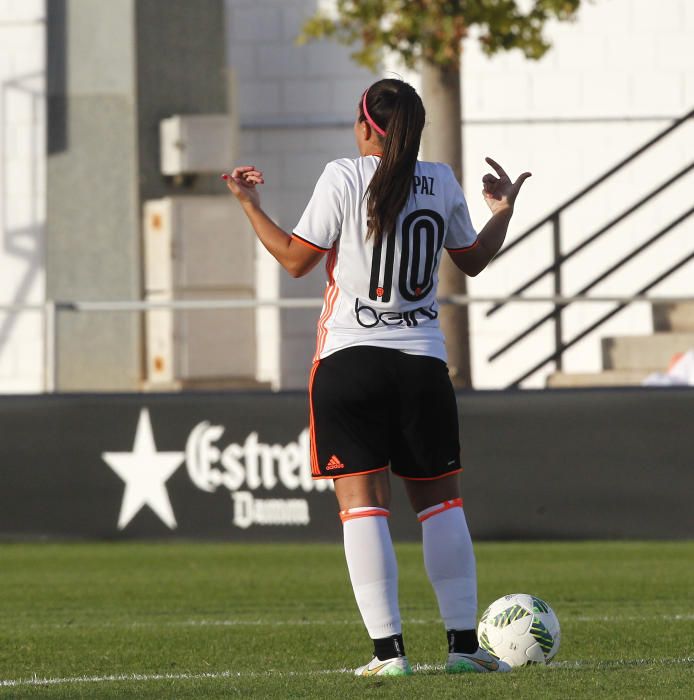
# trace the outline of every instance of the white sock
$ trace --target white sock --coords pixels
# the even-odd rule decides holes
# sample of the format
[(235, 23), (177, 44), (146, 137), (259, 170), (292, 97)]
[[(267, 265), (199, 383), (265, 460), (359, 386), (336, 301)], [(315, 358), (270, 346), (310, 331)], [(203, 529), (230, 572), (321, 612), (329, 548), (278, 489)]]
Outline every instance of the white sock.
[(455, 499), (430, 507), (417, 514), (422, 525), (424, 561), (427, 573), (435, 591), (441, 616), (447, 629), (464, 630), (476, 629), (477, 603), (477, 589), (475, 560), (471, 539), (462, 507), (462, 499)]
[(374, 507), (359, 507), (340, 512), (343, 524), (345, 553), (351, 581), (357, 603), (369, 636), (374, 640), (402, 633), (398, 599), (398, 576), (397, 565), (387, 520), (389, 513), (386, 509)]

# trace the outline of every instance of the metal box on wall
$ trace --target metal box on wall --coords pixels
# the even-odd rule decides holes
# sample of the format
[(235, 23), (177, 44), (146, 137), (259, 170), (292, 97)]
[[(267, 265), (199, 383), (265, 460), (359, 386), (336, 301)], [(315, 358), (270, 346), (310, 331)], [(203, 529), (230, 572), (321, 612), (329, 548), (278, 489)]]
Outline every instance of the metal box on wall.
[(229, 114), (200, 114), (196, 115), (175, 115), (160, 122), (160, 162), (161, 172), (165, 175), (173, 176), (187, 174), (212, 173), (225, 170), (233, 162), (235, 131), (235, 124)]
[[(234, 200), (226, 196), (179, 196), (145, 202), (144, 211), (145, 288), (147, 301), (251, 299), (255, 296), (254, 267), (255, 239)], [(149, 388), (215, 384), (221, 386), (254, 384), (256, 370), (255, 309), (195, 309), (174, 311), (163, 308), (146, 312), (146, 377)]]
[(165, 291), (179, 289), (223, 289), (237, 288), (249, 290), (254, 288), (254, 265), (255, 237), (235, 200), (230, 196), (193, 196), (189, 195), (152, 200), (145, 203), (144, 211), (145, 263), (145, 287), (147, 291)]

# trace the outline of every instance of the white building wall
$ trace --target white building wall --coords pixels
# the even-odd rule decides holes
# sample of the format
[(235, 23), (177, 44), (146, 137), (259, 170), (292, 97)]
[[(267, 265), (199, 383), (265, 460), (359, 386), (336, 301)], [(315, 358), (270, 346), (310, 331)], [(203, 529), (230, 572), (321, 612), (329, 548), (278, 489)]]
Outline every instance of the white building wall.
[[(491, 154), (514, 176), (527, 169), (533, 172), (520, 197), (509, 236), (511, 240), (669, 124), (671, 120), (694, 108), (694, 4), (688, 0), (668, 0), (657, 4), (647, 0), (604, 0), (582, 4), (577, 23), (555, 23), (547, 29), (554, 46), (540, 62), (526, 61), (518, 51), (487, 59), (473, 40), (466, 42), (464, 58), (465, 182), (474, 222), (481, 226), (487, 210), (478, 193), (480, 178), (488, 169), (482, 158)], [(566, 212), (562, 219), (562, 249), (568, 250), (692, 160), (694, 153), (694, 119)], [(489, 305), (474, 305), (472, 313), (474, 379), (479, 388), (504, 386), (553, 349), (553, 329), (550, 323), (493, 363), (485, 358), (530, 321), (551, 308), (513, 304), (487, 319), (484, 314)], [(624, 221), (565, 265), (564, 293), (570, 295), (691, 206), (694, 176), (691, 172), (668, 191)], [(694, 251), (694, 220), (693, 216), (589, 293), (596, 295), (632, 294), (685, 254)], [(551, 229), (548, 225), (470, 283), (472, 294), (503, 296), (551, 260)], [(563, 369), (570, 371), (599, 371), (601, 364), (599, 336), (651, 333), (650, 305), (637, 304), (624, 311), (566, 353)], [(565, 339), (576, 334), (615, 304), (575, 304), (565, 314)], [(655, 295), (694, 294), (692, 263), (649, 292)], [(525, 293), (535, 295), (552, 294), (552, 280), (548, 276)], [(540, 386), (553, 366), (549, 365), (525, 385)]]
[[(0, 305), (41, 304), (45, 297), (43, 251), (45, 212), (45, 99), (44, 92), (45, 58), (44, 54), (45, 16), (44, 0), (3, 0), (0, 4)], [(0, 310), (0, 392), (11, 393), (40, 391), (43, 385), (43, 342), (41, 314), (35, 311), (20, 313)]]

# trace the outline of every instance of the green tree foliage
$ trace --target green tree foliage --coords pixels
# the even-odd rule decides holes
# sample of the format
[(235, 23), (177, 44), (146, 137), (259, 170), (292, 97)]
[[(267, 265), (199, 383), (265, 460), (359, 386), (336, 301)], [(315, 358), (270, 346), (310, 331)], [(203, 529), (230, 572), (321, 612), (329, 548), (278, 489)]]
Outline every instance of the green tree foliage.
[(329, 37), (348, 45), (361, 44), (352, 56), (358, 63), (375, 70), (381, 57), (382, 49), (398, 52), (407, 66), (413, 68), (421, 58), (443, 68), (458, 68), (461, 43), (473, 26), (485, 53), (492, 55), (502, 50), (519, 49), (529, 58), (538, 59), (551, 47), (543, 35), (544, 24), (550, 19), (571, 20), (575, 18), (581, 0), (336, 0), (336, 13), (318, 12), (305, 23), (299, 42), (304, 43), (312, 39)]

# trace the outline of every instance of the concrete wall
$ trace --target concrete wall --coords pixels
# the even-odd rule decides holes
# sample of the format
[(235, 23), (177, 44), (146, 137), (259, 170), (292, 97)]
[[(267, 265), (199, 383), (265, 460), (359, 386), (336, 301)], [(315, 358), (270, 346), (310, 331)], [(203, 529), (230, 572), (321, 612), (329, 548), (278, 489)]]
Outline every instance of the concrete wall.
[[(134, 8), (131, 2), (122, 0), (102, 7), (84, 0), (60, 0), (48, 7), (48, 41), (47, 86), (49, 130), (47, 172), (46, 274), (48, 299), (134, 300), (140, 297), (140, 274), (138, 174), (137, 91)], [(88, 388), (135, 389), (140, 379), (142, 335), (138, 315), (125, 312), (110, 314), (61, 314), (57, 320), (57, 388), (70, 390)]]
[[(45, 9), (43, 0), (26, 0), (19, 2), (4, 0), (0, 5), (0, 305), (27, 304), (41, 304), (45, 297), (44, 251), (45, 201), (45, 79), (44, 25)], [(41, 390), (43, 341), (41, 316), (38, 312), (12, 313), (0, 311), (0, 392), (32, 392)]]
[[(211, 194), (220, 192), (218, 177), (199, 177), (190, 187), (179, 187), (162, 175), (159, 165), (159, 121), (174, 114), (225, 113), (228, 107), (224, 62), (223, 7), (221, 0), (201, 0), (193, 5), (185, 0), (169, 0), (164, 8), (157, 0), (121, 0), (104, 4), (85, 0), (55, 0), (50, 9), (57, 15), (48, 28), (58, 61), (49, 61), (49, 118), (52, 124), (65, 123), (65, 134), (57, 134), (49, 141), (48, 158), (47, 292), (50, 298), (101, 301), (142, 299), (143, 289), (141, 221), (144, 201), (176, 194)], [(127, 312), (61, 314), (58, 325), (58, 386), (59, 390), (140, 389), (143, 376), (143, 336), (141, 315)], [(63, 14), (53, 9), (64, 4)]]

